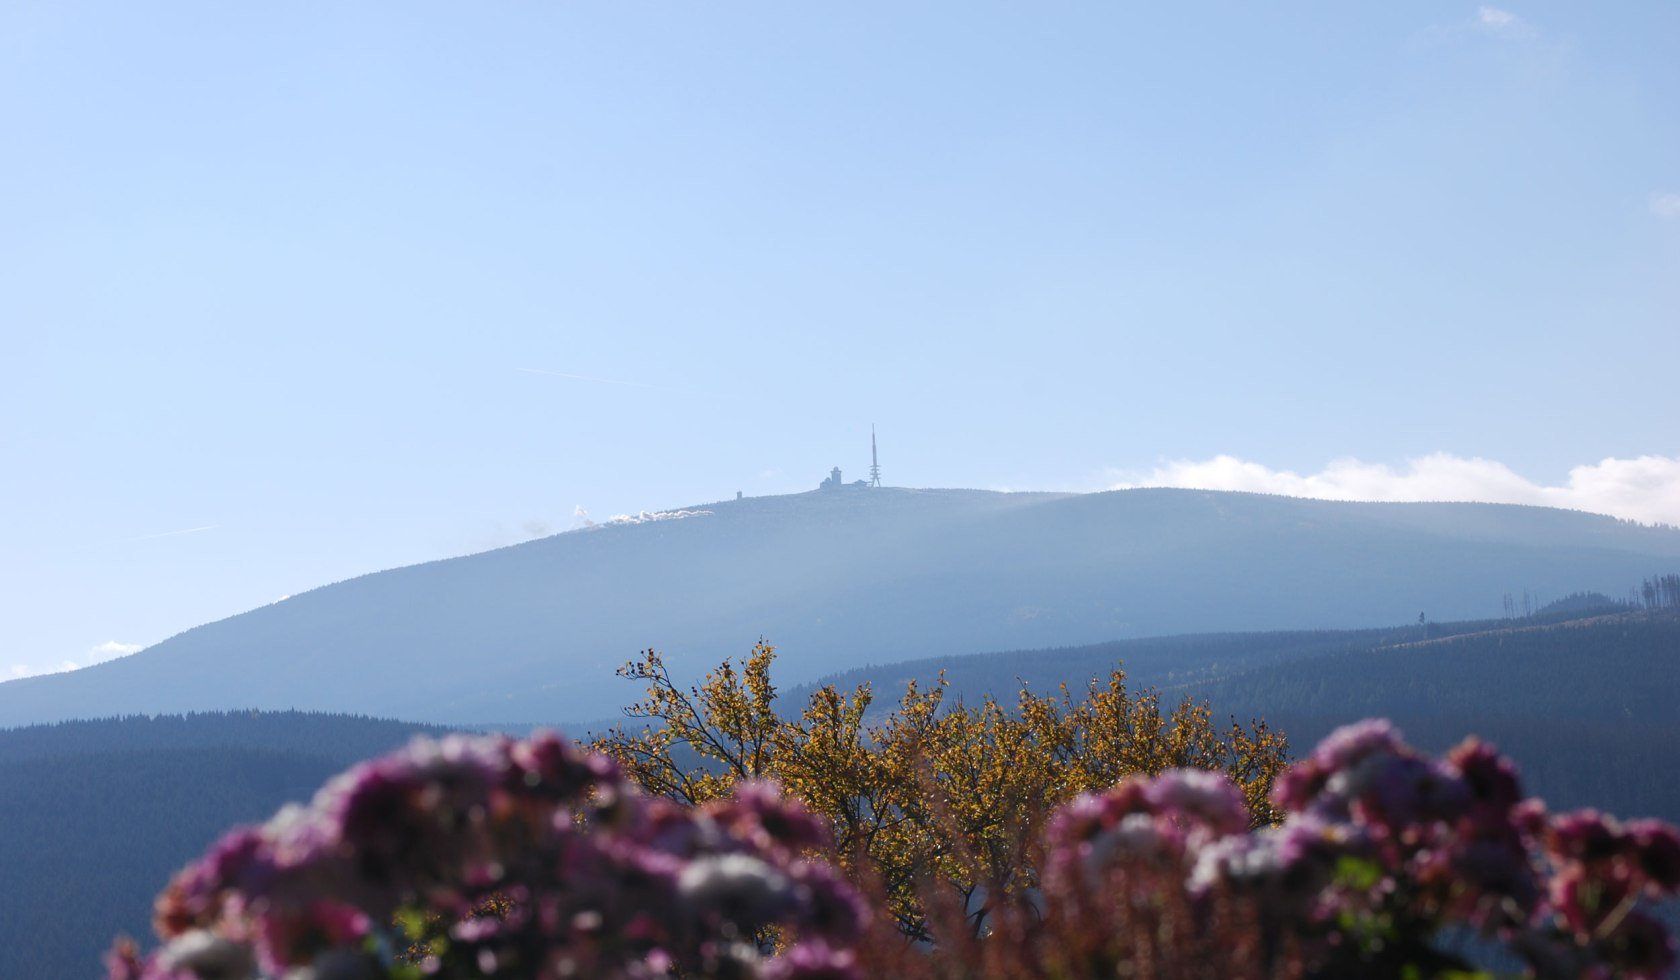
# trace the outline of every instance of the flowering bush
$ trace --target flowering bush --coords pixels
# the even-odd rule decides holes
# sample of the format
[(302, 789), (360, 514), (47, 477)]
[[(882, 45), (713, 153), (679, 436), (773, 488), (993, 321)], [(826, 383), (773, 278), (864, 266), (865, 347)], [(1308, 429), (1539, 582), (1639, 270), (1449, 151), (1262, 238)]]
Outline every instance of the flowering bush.
[(1216, 775), (1188, 770), (1120, 784), (1103, 794), (1082, 797), (1063, 809), (1047, 830), (1044, 884), (1047, 913), (1108, 937), (1097, 945), (1062, 942), (1062, 949), (1084, 946), (1085, 963), (1072, 964), (1076, 975), (1112, 974), (1116, 961), (1137, 957), (1150, 939), (1139, 923), (1167, 921), (1178, 908), (1178, 930), (1207, 930), (1215, 909), (1253, 923), (1244, 975), (1433, 976), (1469, 968), (1463, 957), (1448, 950), (1473, 935), (1543, 977), (1662, 977), (1675, 963), (1674, 941), (1640, 905), (1680, 890), (1680, 833), (1653, 820), (1620, 824), (1592, 810), (1550, 817), (1538, 800), (1524, 800), (1513, 765), (1486, 745), (1470, 739), (1437, 761), (1407, 747), (1387, 721), (1369, 721), (1339, 729), (1280, 780), (1273, 796), (1287, 815), (1282, 824), (1246, 832), (1247, 811), (1234, 787)]
[(741, 783), (732, 797), (689, 807), (640, 793), (601, 755), (585, 755), (556, 737), (426, 740), (332, 780), (308, 807), (288, 807), (263, 827), (234, 832), (176, 878), (158, 901), (157, 926), (167, 945), (144, 960), (125, 942), (110, 954), (112, 978), (560, 977), (745, 977), (850, 980), (865, 977), (1412, 977), (1464, 975), (1466, 940), (1496, 946), (1540, 977), (1662, 977), (1676, 962), (1675, 942), (1645, 906), (1680, 891), (1680, 832), (1656, 821), (1620, 822), (1592, 811), (1555, 815), (1523, 796), (1512, 764), (1474, 739), (1436, 760), (1407, 747), (1385, 721), (1341, 728), (1275, 785), (1282, 822), (1256, 830), (1242, 789), (1221, 773), (1190, 769), (1131, 779), (1063, 806), (1051, 816), (1033, 857), (1039, 889), (981, 889), (981, 911), (930, 891), (932, 945), (902, 941), (887, 914), (873, 915), (835, 866), (811, 855), (830, 845), (827, 826), (764, 783)]
[[(614, 764), (549, 734), (522, 741), (490, 737), (416, 741), (407, 749), (348, 771), (328, 783), (307, 807), (289, 806), (263, 826), (235, 831), (177, 876), (158, 899), (155, 926), (167, 945), (143, 960), (131, 944), (119, 943), (109, 957), (110, 977), (151, 980), (269, 976), (296, 980), (363, 977), (646, 977), (671, 975), (817, 977), (847, 964), (868, 909), (828, 863), (801, 855), (827, 841), (827, 829), (800, 806), (761, 784), (743, 785), (733, 797), (693, 809), (643, 795), (625, 783)], [(783, 946), (780, 956), (767, 957), (772, 937)], [(427, 921), (448, 924), (428, 936)]]

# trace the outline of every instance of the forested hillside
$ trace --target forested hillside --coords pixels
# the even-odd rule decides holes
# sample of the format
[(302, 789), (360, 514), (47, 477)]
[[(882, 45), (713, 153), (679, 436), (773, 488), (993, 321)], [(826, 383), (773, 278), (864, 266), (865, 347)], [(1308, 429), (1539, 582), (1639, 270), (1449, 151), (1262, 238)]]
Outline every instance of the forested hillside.
[(420, 732), (441, 733), (441, 729), (389, 721), (319, 714), (246, 712), (157, 718), (136, 717), (0, 731), (0, 918), (0, 934), (12, 939), (0, 945), (0, 977), (72, 978), (99, 974), (98, 958), (116, 932), (148, 937), (151, 899), (181, 865), (234, 825), (267, 819), (284, 802), (307, 799), (325, 779), (359, 759), (388, 751)]
[(1387, 716), (1417, 744), (1437, 751), (1472, 733), (1495, 743), (1522, 764), (1529, 787), (1557, 808), (1593, 806), (1624, 815), (1649, 815), (1680, 822), (1680, 785), (1672, 776), (1680, 770), (1680, 616), (1642, 612), (1574, 621), (1550, 626), (1489, 629), (1447, 638), (1345, 651), (1258, 668), (1191, 686), (1187, 690), (1238, 716), (1258, 714), (1289, 732), (1293, 745), (1311, 744), (1337, 725), (1367, 716)]
[(0, 730), (0, 763), (122, 751), (185, 749), (255, 749), (313, 756), (346, 764), (374, 755), (415, 734), (447, 731), (437, 726), (324, 712), (268, 711), (200, 712), (183, 715), (143, 715), (26, 726)]
[[(1023, 684), (1039, 693), (1065, 682), (1076, 691), (1121, 663), (1134, 687), (1157, 687), (1170, 699), (1188, 696), (1208, 702), (1217, 715), (1264, 719), (1298, 747), (1313, 744), (1341, 724), (1369, 717), (1390, 717), (1419, 745), (1439, 751), (1473, 733), (1496, 743), (1523, 765), (1530, 787), (1557, 807), (1598, 806), (1618, 813), (1680, 820), (1680, 784), (1664, 776), (1680, 770), (1680, 614), (1671, 609), (1632, 610), (1603, 598), (1574, 596), (1528, 618), (1421, 624), (1374, 630), (1224, 634), (1144, 639), (1079, 647), (929, 659), (858, 669), (824, 679), (845, 689), (870, 681), (888, 704), (912, 678), (925, 685), (944, 673), (952, 696), (972, 700), (989, 693), (1008, 703)], [(790, 703), (803, 701), (803, 689), (791, 692)]]
[[(1076, 689), (1122, 665), (1133, 686), (1171, 690), (1272, 665), (1508, 628), (1517, 620), (1496, 619), (1439, 623), (1431, 621), (1371, 629), (1196, 634), (1123, 640), (1079, 646), (1031, 650), (1014, 650), (878, 664), (828, 675), (817, 682), (847, 689), (868, 681), (890, 696), (912, 679), (925, 686), (944, 673), (952, 697), (1004, 696), (1023, 685), (1041, 692), (1065, 683)], [(1627, 611), (1628, 607), (1602, 596), (1571, 595), (1519, 620), (1525, 626), (1536, 627)], [(804, 685), (794, 693), (797, 701), (812, 685)]]

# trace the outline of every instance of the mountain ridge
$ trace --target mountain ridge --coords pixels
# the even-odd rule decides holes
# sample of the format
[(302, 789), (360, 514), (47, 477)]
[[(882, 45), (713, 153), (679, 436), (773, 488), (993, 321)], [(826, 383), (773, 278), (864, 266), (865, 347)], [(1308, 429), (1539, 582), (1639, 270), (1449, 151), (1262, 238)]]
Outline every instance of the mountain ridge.
[(178, 634), (137, 654), (76, 672), (0, 683), (0, 726), (114, 714), (248, 708), (350, 711), (456, 724), (510, 718), (563, 721), (597, 718), (629, 693), (611, 670), (645, 647), (661, 647), (678, 671), (691, 676), (765, 636), (782, 647), (788, 680), (798, 683), (858, 664), (988, 649), (1037, 648), (1187, 632), (1344, 627), (1411, 619), (1420, 608), (1441, 619), (1487, 616), (1505, 591), (1616, 590), (1680, 557), (1680, 532), (1576, 512), (1497, 504), (1331, 502), (1255, 494), (1155, 489), (1082, 494), (848, 488), (691, 505), (685, 518), (606, 523), (504, 548), (353, 577)]

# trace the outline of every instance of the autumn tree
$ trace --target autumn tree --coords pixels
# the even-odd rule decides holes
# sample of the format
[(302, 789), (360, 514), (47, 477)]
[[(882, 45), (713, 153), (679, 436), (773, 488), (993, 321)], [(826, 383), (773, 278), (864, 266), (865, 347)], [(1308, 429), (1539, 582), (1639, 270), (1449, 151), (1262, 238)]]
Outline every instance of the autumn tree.
[(1012, 709), (988, 695), (975, 705), (948, 700), (944, 675), (930, 686), (909, 682), (893, 711), (871, 713), (875, 695), (867, 683), (848, 693), (827, 685), (814, 690), (797, 716), (780, 711), (770, 675), (775, 649), (761, 641), (739, 667), (727, 659), (696, 685), (680, 686), (657, 651), (646, 651), (618, 672), (645, 686), (645, 697), (624, 710), (642, 725), (620, 725), (593, 739), (592, 747), (617, 761), (648, 792), (695, 805), (726, 796), (742, 780), (772, 779), (832, 823), (839, 858), (851, 873), (875, 882), (904, 933), (926, 938), (925, 881), (947, 888), (978, 931), (992, 904), (1037, 886), (1037, 872), (1024, 841), (1034, 838), (1045, 814), (1078, 793), (1106, 788), (1127, 776), (1189, 767), (1226, 773), (1238, 784), (1256, 826), (1278, 819), (1270, 804), (1271, 783), (1286, 766), (1287, 741), (1260, 721), (1219, 729), (1208, 706), (1187, 698), (1169, 709), (1156, 691), (1129, 692), (1121, 668), (1075, 697), (1065, 685), (1054, 695), (1021, 690)]

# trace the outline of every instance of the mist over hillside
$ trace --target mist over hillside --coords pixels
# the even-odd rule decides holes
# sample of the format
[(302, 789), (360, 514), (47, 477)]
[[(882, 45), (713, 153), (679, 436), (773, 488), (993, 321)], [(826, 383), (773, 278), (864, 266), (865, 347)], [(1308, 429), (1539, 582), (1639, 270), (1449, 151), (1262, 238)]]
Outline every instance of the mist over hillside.
[(1496, 615), (1504, 594), (1526, 590), (1553, 597), (1589, 588), (1612, 594), (1680, 557), (1680, 533), (1582, 513), (1486, 504), (1351, 503), (1184, 490), (1136, 490), (1083, 495), (851, 488), (697, 505), (686, 516), (595, 526), (500, 550), (362, 576), (182, 633), (136, 655), (76, 672), (0, 683), (0, 726), (128, 713), (257, 708), (356, 712), (448, 723), (561, 722), (602, 718), (637, 693), (612, 670), (644, 647), (659, 647), (678, 672), (694, 674), (765, 637), (780, 648), (779, 681), (793, 683), (863, 665), (985, 650), (1044, 648), (1177, 633), (1351, 627)]

